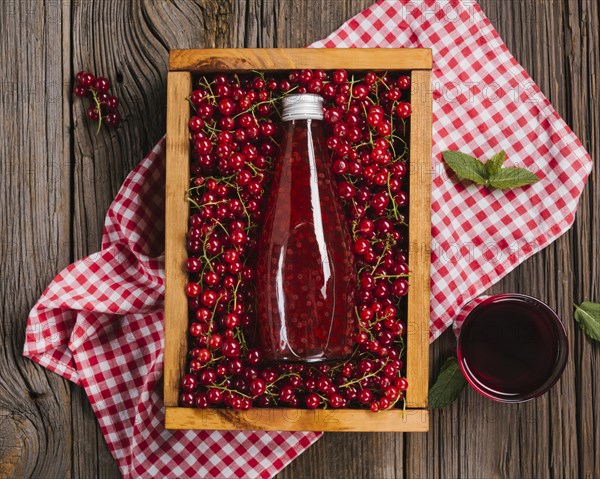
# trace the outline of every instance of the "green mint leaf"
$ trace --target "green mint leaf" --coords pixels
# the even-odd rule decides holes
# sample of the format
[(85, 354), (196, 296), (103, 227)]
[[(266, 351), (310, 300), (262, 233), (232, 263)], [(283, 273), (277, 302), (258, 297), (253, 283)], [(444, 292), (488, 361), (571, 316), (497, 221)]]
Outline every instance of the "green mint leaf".
[(446, 360), (441, 369), (435, 382), (429, 392), (429, 408), (432, 409), (442, 408), (450, 405), (456, 400), (468, 382), (463, 376), (456, 358), (451, 357)]
[(540, 180), (535, 174), (524, 168), (510, 167), (500, 169), (496, 174), (495, 174), (490, 177), (489, 182), (490, 185), (496, 188), (503, 189), (507, 189), (529, 185), (535, 183)]
[(581, 329), (591, 338), (597, 341), (600, 341), (600, 304), (587, 301), (583, 301), (579, 306), (575, 305), (576, 310), (574, 316), (575, 320), (579, 323)]
[(481, 185), (487, 185), (488, 183), (489, 176), (485, 167), (479, 160), (469, 155), (456, 151), (446, 151), (442, 153), (442, 155), (445, 162), (460, 179), (467, 179)]
[(494, 155), (485, 163), (485, 167), (490, 177), (498, 173), (500, 170), (506, 158), (506, 154), (505, 151), (501, 151)]

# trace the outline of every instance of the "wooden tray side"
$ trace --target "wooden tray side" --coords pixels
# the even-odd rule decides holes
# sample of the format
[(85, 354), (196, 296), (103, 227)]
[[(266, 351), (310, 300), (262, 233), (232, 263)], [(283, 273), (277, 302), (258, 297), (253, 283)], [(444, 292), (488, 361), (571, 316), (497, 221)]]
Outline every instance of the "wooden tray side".
[(174, 408), (166, 407), (166, 429), (244, 430), (261, 430), (363, 432), (379, 431), (384, 432), (424, 432), (428, 430), (429, 418), (428, 411), (424, 409), (392, 410), (373, 413), (369, 410), (347, 409), (321, 409), (313, 410), (285, 408), (281, 409), (270, 408), (254, 408), (247, 411), (236, 411), (225, 409), (214, 409)]
[(431, 224), (430, 213), (432, 120), (431, 70), (414, 70), (411, 76), (411, 102), (412, 108), (410, 137), (409, 233), (409, 265), (410, 271), (407, 316), (407, 343), (411, 345), (407, 349), (407, 408), (426, 408), (428, 393), (429, 345), (430, 292), (430, 263)]
[(430, 69), (432, 65), (432, 55), (430, 49), (360, 49), (356, 48), (348, 49), (321, 49), (298, 48), (294, 49), (209, 49), (187, 50), (172, 50), (170, 54), (170, 71), (212, 72), (236, 70), (241, 71), (259, 70), (264, 71), (276, 71), (309, 68), (314, 69), (332, 69), (345, 68), (355, 70), (386, 70), (392, 68), (396, 70)]
[(167, 91), (166, 203), (165, 218), (165, 261), (165, 323), (164, 401), (166, 406), (178, 406), (178, 400), (180, 379), (184, 371), (187, 348), (187, 325), (188, 321), (187, 300), (184, 287), (187, 281), (184, 265), (186, 260), (186, 240), (189, 206), (185, 196), (189, 187), (189, 141), (188, 124), (190, 116), (190, 108), (187, 99), (191, 93), (192, 81), (190, 72), (170, 72), (168, 76)]

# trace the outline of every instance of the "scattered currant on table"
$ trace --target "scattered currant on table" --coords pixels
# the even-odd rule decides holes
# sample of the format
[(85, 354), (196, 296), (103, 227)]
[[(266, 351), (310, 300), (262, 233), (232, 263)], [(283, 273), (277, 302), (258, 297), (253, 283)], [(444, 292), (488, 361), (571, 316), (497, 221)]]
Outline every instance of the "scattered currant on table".
[[(403, 354), (405, 347), (404, 298), (409, 291), (407, 248), (408, 127), (411, 113), (409, 76), (379, 72), (356, 74), (344, 70), (328, 71), (307, 69), (271, 76), (256, 72), (248, 75), (218, 74), (196, 77), (189, 101), (192, 114), (188, 124), (192, 149), (188, 197), (190, 205), (186, 269), (188, 273), (189, 349), (186, 373), (181, 380), (180, 404), (191, 408), (226, 407), (241, 410), (252, 407), (365, 408), (375, 412), (403, 406), (408, 384), (404, 375)], [(255, 265), (256, 250), (271, 172), (279, 153), (281, 100), (286, 94), (307, 92), (323, 95), (332, 171), (337, 180), (337, 192), (345, 206), (357, 262), (356, 347), (350, 361), (330, 364), (270, 364), (264, 361), (256, 336)], [(78, 79), (80, 94), (98, 81), (84, 72)]]
[(91, 98), (93, 102), (88, 107), (86, 113), (89, 120), (98, 123), (97, 133), (104, 121), (109, 127), (117, 128), (121, 122), (121, 117), (118, 111), (118, 107), (119, 103), (117, 98), (109, 93), (111, 85), (109, 79), (102, 77), (95, 77), (91, 72), (81, 71), (76, 76), (76, 85), (74, 91), (75, 95), (79, 97), (87, 97)]

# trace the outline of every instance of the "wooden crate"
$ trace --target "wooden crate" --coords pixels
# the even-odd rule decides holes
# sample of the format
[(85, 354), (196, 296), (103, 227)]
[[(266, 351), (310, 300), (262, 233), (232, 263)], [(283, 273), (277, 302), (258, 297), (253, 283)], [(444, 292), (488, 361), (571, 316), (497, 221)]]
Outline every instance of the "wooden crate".
[[(208, 49), (204, 50), (171, 50), (167, 100), (166, 242), (165, 349), (164, 385), (165, 423), (167, 429), (363, 431), (427, 431), (429, 426), (427, 406), (428, 385), (429, 275), (431, 156), (431, 51), (427, 49)], [(199, 409), (178, 407), (179, 384), (186, 364), (188, 319), (185, 289), (187, 275), (184, 269), (186, 258), (186, 237), (189, 208), (185, 195), (189, 185), (190, 145), (188, 127), (190, 112), (188, 98), (192, 90), (192, 74), (215, 72), (283, 71), (304, 68), (391, 71), (400, 70), (410, 72), (412, 83), (411, 97), (412, 111), (410, 132), (409, 251), (410, 285), (407, 308), (407, 335), (406, 370), (409, 387), (406, 393), (406, 411), (390, 410), (377, 413), (361, 409), (315, 410), (284, 408), (256, 408), (246, 411), (226, 409)]]

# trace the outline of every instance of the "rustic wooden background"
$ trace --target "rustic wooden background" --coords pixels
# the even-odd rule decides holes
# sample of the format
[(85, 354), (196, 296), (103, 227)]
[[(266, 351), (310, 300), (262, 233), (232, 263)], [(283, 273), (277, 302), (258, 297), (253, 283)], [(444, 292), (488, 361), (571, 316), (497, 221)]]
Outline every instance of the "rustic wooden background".
[[(48, 479), (61, 478), (119, 478), (83, 390), (21, 357), (27, 312), (56, 273), (72, 261), (99, 248), (104, 214), (126, 175), (165, 131), (165, 87), (168, 51), (172, 48), (209, 47), (300, 47), (321, 38), (372, 2), (367, 0), (2, 0), (0, 6), (0, 123), (2, 134), (0, 161), (0, 256), (2, 267), (0, 283), (0, 477)], [(587, 339), (572, 321), (572, 304), (586, 299), (599, 301), (600, 175), (594, 171), (583, 194), (574, 229), (505, 278), (493, 291), (522, 291), (546, 301), (565, 318), (571, 349), (570, 359), (562, 379), (548, 395), (534, 402), (510, 406), (495, 404), (468, 390), (454, 406), (433, 414), (429, 434), (328, 434), (279, 475), (279, 479), (331, 478), (536, 477), (600, 477), (600, 346)], [(600, 167), (600, 66), (599, 13), (597, 0), (481, 0), (481, 5), (514, 54), (582, 140)], [(84, 117), (82, 103), (71, 95), (74, 72), (86, 68), (113, 78), (126, 120), (120, 130), (96, 135)], [(450, 333), (432, 345), (431, 375), (455, 347)]]

